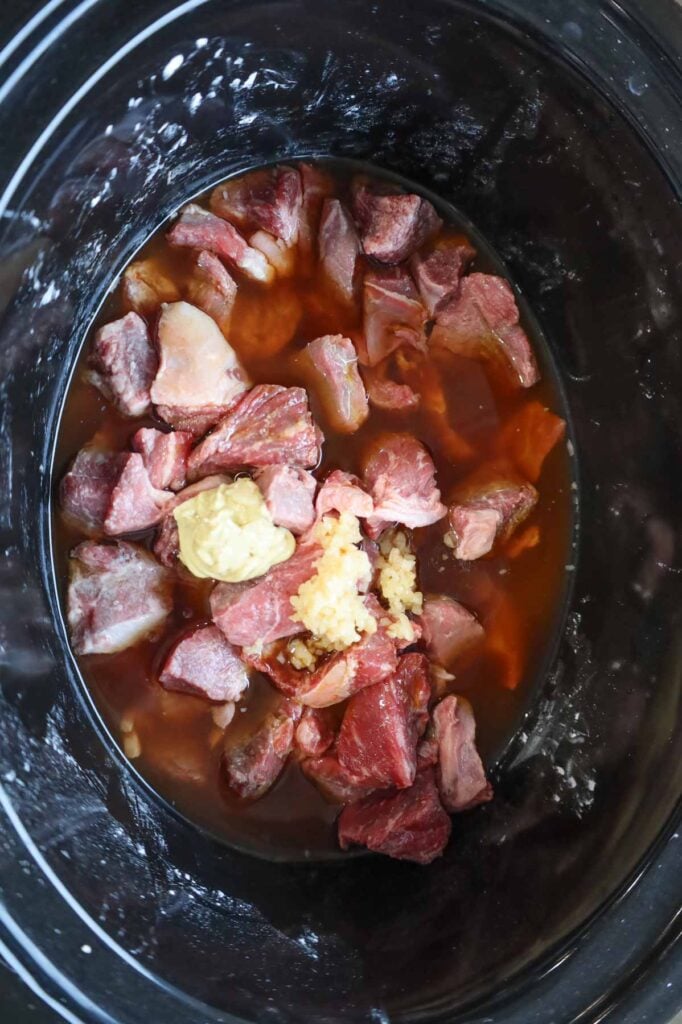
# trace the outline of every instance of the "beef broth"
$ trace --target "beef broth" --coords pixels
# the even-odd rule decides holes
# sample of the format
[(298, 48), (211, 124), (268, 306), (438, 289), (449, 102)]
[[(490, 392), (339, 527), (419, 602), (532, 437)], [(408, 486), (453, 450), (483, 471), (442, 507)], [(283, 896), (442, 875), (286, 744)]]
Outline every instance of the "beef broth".
[[(351, 303), (322, 275), (315, 258), (300, 253), (294, 272), (268, 286), (240, 277), (228, 338), (253, 383), (308, 386), (311, 410), (325, 437), (318, 479), (334, 468), (358, 474), (373, 443), (387, 431), (407, 432), (423, 442), (432, 454), (444, 502), (472, 470), (505, 455), (502, 430), (513, 414), (535, 401), (561, 414), (560, 393), (542, 340), (529, 318), (524, 318), (543, 376), (530, 392), (511, 385), (494, 365), (441, 350), (432, 353), (432, 368), (408, 348), (392, 356), (392, 377), (422, 396), (419, 406), (398, 412), (376, 408), (354, 434), (336, 431), (306, 372), (301, 350), (320, 335), (343, 333), (355, 339), (361, 327), (361, 300)], [(214, 707), (200, 697), (163, 690), (157, 678), (171, 645), (188, 626), (210, 624), (209, 596), (213, 581), (194, 579), (184, 572), (178, 579), (173, 610), (160, 635), (115, 654), (82, 656), (78, 662), (93, 701), (111, 731), (147, 782), (183, 815), (231, 843), (273, 857), (339, 856), (334, 826), (338, 808), (326, 802), (291, 757), (279, 781), (262, 799), (248, 804), (232, 795), (219, 768), (224, 738)], [(494, 764), (517, 728), (552, 648), (562, 609), (571, 544), (572, 488), (567, 447), (561, 443), (548, 455), (537, 486), (540, 498), (531, 516), (506, 544), (497, 544), (490, 556), (470, 562), (458, 561), (443, 541), (443, 523), (416, 529), (412, 536), (422, 592), (451, 596), (477, 615), (485, 630), (485, 641), (458, 661), (453, 688), (473, 705), (478, 728), (478, 745), (485, 764)], [(84, 372), (89, 338), (64, 406), (54, 471), (59, 480), (76, 453), (96, 435), (105, 447), (124, 451), (139, 426), (160, 426), (153, 416), (126, 418), (89, 383)], [(168, 246), (163, 226), (137, 254), (185, 294), (193, 265), (190, 250)], [(228, 729), (234, 738), (248, 734), (280, 696), (264, 676), (254, 673), (247, 695), (238, 705)], [(438, 205), (445, 224), (438, 239), (475, 246), (472, 271), (505, 274), (488, 247), (447, 206)], [(65, 590), (69, 553), (84, 535), (57, 512), (54, 521), (56, 563)], [(347, 199), (355, 166), (340, 161), (324, 163), (336, 195)], [(107, 299), (92, 330), (128, 311), (121, 285)], [(132, 537), (151, 550), (155, 530)], [(442, 394), (434, 395), (433, 367), (442, 383)], [(195, 201), (208, 208), (208, 195)], [(366, 268), (373, 261), (359, 256)]]

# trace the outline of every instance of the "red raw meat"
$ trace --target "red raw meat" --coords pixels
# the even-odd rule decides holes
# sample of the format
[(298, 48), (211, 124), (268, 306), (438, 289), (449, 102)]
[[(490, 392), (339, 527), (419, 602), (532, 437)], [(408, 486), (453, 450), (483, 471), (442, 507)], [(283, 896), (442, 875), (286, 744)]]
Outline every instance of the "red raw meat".
[(166, 237), (171, 245), (209, 251), (227, 262), (230, 266), (242, 271), (245, 275), (255, 280), (267, 283), (273, 279), (275, 271), (261, 252), (249, 246), (245, 240), (229, 222), (195, 204), (188, 204)]
[(280, 638), (291, 636), (304, 631), (304, 626), (291, 618), (293, 611), (290, 600), (315, 572), (315, 564), (322, 554), (322, 548), (315, 543), (303, 541), (299, 543), (291, 558), (275, 566), (263, 577), (246, 583), (218, 583), (212, 592), (210, 601), (213, 620), (231, 643), (243, 647), (251, 647), (257, 644), (268, 644)]
[(122, 414), (133, 417), (145, 415), (149, 411), (151, 402), (150, 390), (157, 371), (158, 359), (145, 321), (134, 311), (120, 319), (105, 325), (97, 331), (88, 360), (88, 379), (108, 398), (113, 402)]
[(319, 231), (319, 252), (321, 267), (328, 280), (331, 281), (343, 298), (352, 301), (354, 292), (353, 285), (356, 264), (360, 249), (359, 239), (354, 225), (347, 211), (337, 199), (324, 199)]
[(458, 488), (455, 502), (449, 506), (448, 514), (450, 529), (449, 540), (457, 558), (464, 560), (473, 560), (487, 554), (492, 548), (497, 539), (505, 541), (528, 516), (537, 503), (538, 493), (531, 484), (518, 480), (503, 467), (493, 466), (482, 469)]
[(175, 302), (181, 297), (176, 285), (157, 265), (155, 260), (149, 259), (135, 262), (130, 265), (124, 273), (123, 282), (123, 294), (126, 304), (134, 311), (145, 317), (151, 317), (158, 309), (163, 302)]
[(431, 692), (428, 673), (428, 660), (422, 654), (407, 654), (401, 658), (394, 676), (365, 689), (351, 697), (342, 722), (337, 744), (337, 754), (340, 764), (355, 778), (372, 784), (375, 789), (408, 787), (414, 782), (417, 762), (417, 742), (428, 722), (428, 704)]
[(500, 452), (510, 457), (520, 472), (534, 484), (539, 479), (545, 459), (565, 434), (566, 423), (536, 400), (524, 404), (503, 427), (498, 443)]
[(313, 501), (316, 488), (316, 480), (308, 471), (298, 468), (282, 465), (266, 466), (255, 473), (254, 478), (262, 493), (267, 508), (275, 524), (285, 528), (296, 534), (303, 534), (313, 525), (315, 514)]
[(328, 802), (343, 804), (354, 803), (366, 796), (374, 790), (372, 783), (355, 778), (341, 766), (335, 753), (329, 752), (320, 756), (307, 758), (301, 761), (300, 767), (304, 773), (316, 786)]
[(168, 690), (193, 693), (221, 703), (238, 700), (248, 686), (249, 678), (244, 664), (234, 649), (214, 625), (193, 630), (181, 637), (166, 660), (159, 678), (160, 683)]
[(71, 553), (70, 576), (67, 599), (67, 614), (73, 648), (77, 654), (107, 654), (122, 650), (138, 642), (161, 626), (172, 609), (171, 577), (144, 548), (128, 543), (99, 544), (86, 540)]
[(410, 275), (403, 267), (369, 271), (365, 276), (363, 287), (364, 341), (358, 348), (359, 361), (364, 365), (375, 366), (400, 346), (407, 345), (423, 351), (426, 347), (426, 337), (424, 331), (426, 313)]
[(93, 445), (88, 445), (79, 452), (69, 470), (61, 481), (60, 490), (60, 504), (65, 516), (76, 525), (85, 531), (97, 531), (102, 529), (110, 503), (113, 490), (120, 475), (125, 458), (123, 454), (104, 451)]
[(450, 695), (442, 699), (433, 711), (433, 732), (438, 744), (438, 782), (443, 803), (450, 812), (464, 811), (492, 799), (493, 791), (486, 778), (484, 769), (475, 744), (475, 719), (469, 702), (460, 697)]
[(279, 777), (292, 748), (296, 723), (301, 713), (300, 707), (294, 703), (285, 699), (280, 701), (277, 707), (267, 715), (260, 727), (250, 736), (236, 744), (229, 733), (223, 757), (223, 767), (230, 789), (243, 799), (255, 800), (263, 796)]
[(384, 263), (397, 264), (408, 258), (429, 238), (436, 234), (442, 225), (441, 221), (431, 203), (419, 196), (413, 194), (379, 195), (362, 185), (355, 193), (353, 211), (360, 228), (363, 247), (366, 254)]
[(485, 635), (483, 628), (474, 615), (451, 597), (445, 595), (425, 596), (422, 613), (419, 619), (422, 630), (422, 634), (429, 656), (440, 665), (448, 666), (461, 654), (482, 641)]
[(371, 496), (364, 490), (358, 477), (340, 470), (333, 470), (323, 483), (316, 499), (316, 511), (319, 518), (329, 511), (347, 512), (359, 518), (365, 518), (372, 514), (374, 506)]
[(188, 465), (190, 480), (209, 473), (236, 470), (244, 466), (260, 467), (278, 464), (286, 464), (304, 469), (316, 466), (321, 458), (322, 433), (311, 418), (306, 391), (299, 387), (286, 388), (278, 385), (258, 385), (240, 399), (219, 423), (213, 433), (203, 440), (191, 454)]
[(150, 480), (153, 486), (160, 489), (169, 488), (176, 491), (181, 489), (185, 483), (187, 460), (193, 440), (191, 433), (179, 431), (165, 433), (153, 428), (140, 428), (133, 436), (131, 443), (132, 449), (141, 455)]
[(389, 523), (400, 523), (411, 528), (426, 526), (436, 522), (444, 516), (447, 510), (440, 500), (440, 493), (435, 482), (435, 468), (431, 457), (424, 446), (410, 434), (387, 434), (377, 440), (365, 463), (364, 470), (364, 481), (374, 500), (374, 511), (367, 524), (379, 530)]
[(175, 503), (175, 495), (170, 492), (155, 488), (151, 483), (142, 456), (138, 453), (127, 453), (122, 456), (122, 471), (112, 491), (108, 510), (103, 525), (104, 532), (110, 535), (117, 535), (136, 532), (147, 529), (159, 523)]
[(539, 380), (539, 372), (529, 339), (519, 324), (519, 314), (513, 291), (507, 281), (500, 277), (473, 272), (462, 279), (458, 294), (439, 312), (431, 337), (431, 345), (444, 347), (458, 355), (501, 362), (506, 371), (511, 370), (522, 387), (530, 387)]
[(327, 416), (335, 429), (342, 433), (354, 433), (370, 415), (366, 392), (358, 370), (358, 357), (351, 340), (341, 335), (326, 335), (311, 342), (305, 347), (303, 356), (309, 375)]
[(462, 276), (468, 265), (475, 255), (475, 251), (467, 242), (456, 243), (436, 247), (426, 258), (416, 255), (412, 258), (410, 266), (423, 303), (428, 313), (433, 318), (447, 303), (458, 295)]
[(328, 711), (308, 707), (304, 709), (301, 719), (296, 729), (295, 738), (296, 746), (304, 757), (318, 757), (325, 753), (333, 744), (335, 737), (335, 730)]
[(373, 407), (386, 411), (403, 412), (411, 411), (417, 408), (420, 402), (420, 397), (408, 384), (401, 384), (385, 376), (380, 369), (365, 367), (362, 374), (366, 389), (369, 402)]
[(202, 251), (197, 256), (194, 269), (188, 283), (187, 295), (190, 302), (204, 312), (214, 320), (223, 334), (227, 336), (237, 292), (237, 286), (221, 261), (212, 252)]
[(159, 405), (156, 409), (158, 416), (173, 429), (191, 434), (194, 440), (201, 437), (224, 416), (227, 410), (225, 406), (206, 406), (202, 408), (194, 408), (188, 407)]
[(157, 332), (160, 355), (160, 365), (151, 390), (152, 401), (158, 406), (159, 414), (178, 425), (178, 411), (184, 416), (201, 418), (201, 427), (214, 424), (249, 387), (249, 380), (234, 351), (225, 339), (214, 320), (201, 310), (187, 302), (179, 302), (163, 306)]
[(313, 165), (302, 163), (298, 166), (302, 182), (303, 196), (301, 219), (299, 229), (299, 249), (306, 257), (310, 257), (313, 253), (315, 239), (317, 238), (322, 206), (324, 199), (333, 195), (335, 186), (332, 179)]
[[(169, 568), (175, 566), (179, 553), (179, 534), (177, 524), (172, 513), (168, 513), (163, 519), (159, 527), (154, 544), (154, 552), (161, 563)], [(176, 495), (174, 508), (203, 491), (212, 489), (222, 484), (228, 484), (232, 482), (229, 476), (215, 475), (207, 477), (185, 488)]]
[(286, 166), (258, 170), (219, 185), (212, 193), (210, 202), (212, 210), (221, 217), (246, 230), (258, 227), (280, 239), (288, 246), (294, 244), (298, 239), (302, 200), (301, 177), (296, 169)]
[(451, 832), (451, 820), (441, 803), (435, 781), (433, 768), (427, 767), (419, 772), (412, 787), (394, 792), (375, 794), (344, 808), (338, 821), (339, 843), (344, 850), (352, 844), (364, 845), (371, 850), (395, 858), (428, 864), (443, 853)]

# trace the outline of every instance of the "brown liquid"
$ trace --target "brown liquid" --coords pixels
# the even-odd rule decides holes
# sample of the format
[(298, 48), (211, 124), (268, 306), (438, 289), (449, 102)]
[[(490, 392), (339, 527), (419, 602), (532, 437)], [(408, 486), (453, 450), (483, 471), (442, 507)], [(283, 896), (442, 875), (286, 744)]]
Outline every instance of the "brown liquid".
[[(122, 725), (131, 720), (142, 750), (134, 764), (155, 790), (190, 819), (236, 845), (274, 857), (330, 856), (338, 852), (333, 823), (339, 810), (327, 804), (292, 761), (271, 791), (257, 802), (245, 805), (231, 795), (221, 779), (220, 762), (224, 733), (213, 723), (210, 704), (200, 698), (165, 692), (156, 678), (169, 644), (188, 626), (208, 621), (209, 582), (178, 582), (174, 612), (159, 640), (147, 641), (117, 654), (81, 657), (81, 672), (97, 707), (114, 736), (123, 741)], [(539, 525), (541, 544), (513, 560), (503, 552), (469, 564), (457, 562), (443, 542), (443, 523), (414, 532), (422, 591), (449, 594), (478, 614), (486, 630), (486, 645), (457, 668), (452, 690), (468, 696), (477, 715), (479, 748), (486, 762), (494, 762), (516, 729), (553, 642), (561, 610), (571, 531), (571, 485), (566, 447), (560, 444), (547, 459), (539, 484), (540, 500), (528, 524)], [(447, 355), (438, 358), (452, 426), (477, 452), (470, 462), (455, 461), (443, 448), (442, 433), (423, 407), (406, 416), (374, 411), (361, 429), (351, 436), (334, 434), (314, 394), (310, 395), (312, 412), (325, 432), (324, 456), (318, 476), (335, 467), (357, 473), (368, 442), (383, 430), (408, 430), (427, 444), (435, 460), (438, 482), (445, 499), (456, 481), (494, 456), (500, 426), (523, 403), (537, 399), (561, 415), (560, 401), (541, 340), (530, 331), (544, 378), (529, 394), (494, 378), (482, 363)], [(301, 265), (294, 276), (265, 288), (240, 279), (229, 339), (255, 383), (305, 384), (295, 356), (306, 343), (323, 334), (351, 332), (360, 326), (360, 312), (338, 302), (319, 280), (313, 267)], [(76, 452), (99, 431), (111, 447), (124, 448), (138, 427), (152, 421), (123, 419), (84, 379), (78, 367), (63, 411), (54, 472), (58, 481)], [(228, 730), (233, 737), (257, 723), (277, 694), (265, 678), (255, 677)], [(181, 286), (190, 268), (190, 251), (169, 249), (160, 230), (146, 244), (138, 257), (152, 258)], [(55, 514), (55, 559), (65, 595), (69, 552), (83, 536)], [(125, 313), (120, 288), (110, 295), (92, 329)], [(472, 239), (479, 253), (472, 269), (505, 274), (481, 239)], [(337, 178), (339, 195), (347, 189), (351, 171), (341, 162), (324, 167)], [(441, 209), (448, 235), (463, 232), (449, 208)], [(150, 546), (154, 531), (137, 538)], [(282, 349), (283, 331), (295, 338)]]

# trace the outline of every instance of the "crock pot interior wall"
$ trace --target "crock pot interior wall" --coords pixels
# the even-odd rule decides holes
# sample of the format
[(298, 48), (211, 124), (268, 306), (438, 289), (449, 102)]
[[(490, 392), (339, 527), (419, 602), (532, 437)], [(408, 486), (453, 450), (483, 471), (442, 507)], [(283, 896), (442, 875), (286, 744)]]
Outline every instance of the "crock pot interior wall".
[[(137, 1021), (141, 998), (167, 1021), (198, 1019), (185, 995), (205, 1003), (202, 1019), (224, 1019), (221, 1010), (254, 1020), (444, 1019), (477, 1002), (493, 1013), (502, 982), (551, 953), (623, 886), (669, 820), (680, 791), (680, 444), (680, 264), (682, 217), (673, 186), (630, 125), (575, 71), (478, 5), (348, 3), (190, 3), (129, 50), (72, 107), (22, 173), (4, 229), (5, 277), (29, 267), (1, 328), (4, 497), (2, 756), (4, 814), (40, 860), (26, 856), (6, 913), (69, 983), (100, 1005), (116, 1004), (114, 1019)], [(191, 194), (233, 170), (268, 160), (315, 153), (359, 157), (413, 178), (458, 205), (495, 245), (539, 319), (563, 375), (580, 460), (580, 545), (572, 603), (557, 659), (527, 723), (498, 770), (494, 803), (457, 821), (447, 855), (428, 870), (374, 858), (319, 865), (271, 864), (240, 855), (202, 836), (157, 803), (116, 754), (92, 716), (65, 644), (49, 562), (50, 453), (58, 410), (84, 329), (113, 278), (149, 231)], [(94, 52), (102, 62), (165, 10), (163, 3), (113, 4), (92, 32), (54, 58), (86, 67)], [(71, 951), (48, 913), (55, 883), (102, 929), (95, 942), (68, 932)], [(16, 832), (8, 825), (4, 855), (16, 854)], [(44, 78), (27, 97), (28, 108), (49, 85)], [(143, 972), (130, 968), (123, 951), (133, 955)]]

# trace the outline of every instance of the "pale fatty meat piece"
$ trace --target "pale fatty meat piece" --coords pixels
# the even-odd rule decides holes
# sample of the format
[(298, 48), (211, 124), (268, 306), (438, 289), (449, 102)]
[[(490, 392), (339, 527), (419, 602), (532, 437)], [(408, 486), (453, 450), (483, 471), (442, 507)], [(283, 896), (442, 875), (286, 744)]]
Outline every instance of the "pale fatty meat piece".
[(167, 234), (167, 239), (170, 245), (208, 251), (224, 260), (231, 266), (254, 280), (268, 284), (274, 277), (274, 270), (263, 254), (250, 246), (230, 222), (210, 212), (195, 204), (189, 204), (183, 211), (173, 227)]
[(353, 221), (344, 206), (336, 199), (324, 199), (319, 230), (319, 255), (321, 267), (326, 278), (333, 284), (340, 296), (351, 302), (354, 295), (354, 278), (357, 259), (360, 252), (360, 243)]
[(307, 469), (318, 465), (321, 455), (322, 434), (310, 415), (306, 390), (299, 387), (284, 387), (276, 385), (257, 385), (241, 398), (218, 424), (215, 430), (198, 445), (191, 454), (188, 465), (190, 480), (209, 473), (236, 470), (245, 466), (258, 467), (281, 464)]
[(66, 518), (85, 531), (98, 531), (102, 529), (111, 500), (111, 496), (124, 464), (124, 455), (102, 450), (94, 444), (89, 444), (79, 451), (70, 468), (61, 481), (59, 493), (60, 506)]
[(222, 764), (229, 788), (244, 800), (256, 800), (263, 796), (277, 780), (292, 749), (296, 724), (301, 714), (301, 708), (293, 702), (283, 699), (266, 717), (257, 730), (248, 737), (236, 743), (228, 732)]
[(318, 234), (322, 206), (324, 199), (333, 196), (335, 188), (334, 182), (329, 175), (321, 171), (317, 167), (303, 162), (298, 168), (301, 178), (303, 193), (303, 198), (301, 216), (299, 228), (299, 250), (307, 257), (312, 256), (314, 247)]
[(318, 757), (325, 753), (332, 745), (335, 739), (335, 730), (329, 714), (325, 709), (317, 709), (308, 707), (303, 710), (302, 716), (295, 733), (295, 745), (300, 754), (306, 757)]
[[(170, 568), (176, 565), (179, 554), (179, 533), (177, 523), (171, 511), (163, 519), (158, 529), (153, 548), (155, 554), (161, 563)], [(232, 483), (232, 478), (225, 475), (214, 475), (203, 478), (195, 483), (188, 486), (176, 494), (174, 508), (204, 491), (213, 489), (223, 484), (228, 484)]]
[(131, 443), (132, 449), (141, 455), (151, 483), (156, 488), (178, 491), (185, 485), (187, 460), (193, 441), (193, 436), (189, 432), (175, 431), (166, 433), (153, 428), (140, 428), (133, 436)]
[(220, 703), (239, 700), (248, 686), (249, 678), (246, 668), (237, 652), (214, 625), (192, 630), (180, 638), (165, 661), (158, 680), (165, 689), (196, 694)]
[(430, 317), (434, 316), (450, 301), (458, 295), (462, 276), (475, 255), (475, 250), (466, 242), (439, 245), (427, 256), (414, 255), (410, 263), (412, 273), (423, 303)]
[(383, 411), (396, 412), (409, 412), (419, 407), (420, 397), (409, 385), (399, 383), (389, 378), (378, 368), (364, 367), (362, 374), (370, 405)]
[(307, 470), (283, 465), (263, 467), (254, 474), (254, 479), (260, 489), (269, 513), (275, 525), (285, 528), (298, 535), (305, 533), (312, 525), (315, 519), (314, 498), (317, 484), (315, 478)]
[(265, 231), (259, 230), (249, 237), (249, 244), (255, 249), (263, 253), (276, 273), (278, 277), (290, 277), (296, 269), (296, 249)]
[(316, 510), (318, 518), (330, 511), (347, 512), (359, 518), (366, 518), (372, 514), (374, 506), (371, 496), (365, 491), (359, 478), (353, 474), (338, 470), (333, 470), (322, 483), (316, 499)]
[(410, 434), (387, 434), (377, 440), (374, 447), (366, 459), (363, 474), (365, 486), (372, 496), (374, 503), (374, 511), (367, 524), (379, 529), (390, 523), (398, 523), (411, 528), (426, 526), (438, 521), (448, 512), (440, 499), (440, 493), (435, 481), (435, 465), (423, 444)]
[(289, 247), (298, 240), (303, 195), (300, 175), (297, 169), (284, 165), (277, 167), (257, 170), (226, 182), (216, 187), (211, 195), (210, 204), (213, 212), (244, 230), (259, 228), (281, 240)]
[(487, 780), (483, 766), (475, 744), (476, 725), (471, 705), (464, 698), (451, 695), (442, 699), (432, 713), (433, 733), (438, 745), (438, 762), (437, 775), (441, 798), (446, 809), (453, 813), (463, 811), (491, 800), (493, 795), (492, 787)]
[(420, 246), (440, 230), (442, 223), (431, 203), (418, 195), (410, 194), (381, 195), (361, 185), (354, 194), (353, 212), (359, 227), (364, 253), (383, 263), (398, 264), (412, 256)]
[(235, 353), (213, 320), (201, 310), (187, 302), (179, 302), (163, 306), (157, 330), (160, 359), (159, 369), (151, 389), (152, 400), (162, 414), (165, 409), (182, 409), (185, 414), (195, 413), (202, 416), (208, 411), (225, 413), (249, 387), (248, 378)]
[(77, 546), (71, 554), (70, 577), (67, 598), (67, 616), (73, 648), (76, 654), (107, 654), (117, 652), (135, 644), (160, 627), (172, 609), (172, 581), (166, 570), (144, 548), (125, 542), (99, 544), (93, 541), (86, 541)]
[(425, 334), (426, 312), (411, 277), (403, 267), (367, 271), (363, 285), (363, 343), (358, 345), (358, 356), (362, 365), (375, 366), (401, 346), (410, 346), (424, 352), (427, 343)]
[(122, 457), (122, 468), (118, 479), (112, 490), (108, 509), (103, 524), (104, 532), (111, 536), (142, 531), (158, 524), (175, 504), (175, 495), (171, 492), (155, 488), (151, 482), (142, 457), (139, 453), (125, 453)]
[(222, 262), (212, 252), (200, 251), (196, 258), (195, 265), (188, 283), (187, 296), (191, 303), (213, 319), (224, 336), (228, 334), (234, 305), (237, 293), (237, 286)]
[(301, 585), (315, 574), (315, 565), (322, 553), (321, 547), (312, 541), (302, 541), (288, 560), (273, 567), (268, 573), (256, 580), (245, 583), (218, 583), (211, 593), (210, 603), (213, 620), (229, 641), (237, 646), (249, 648), (255, 645), (268, 644), (278, 639), (302, 633), (305, 627), (292, 619), (293, 611), (291, 599), (298, 591)]
[(123, 294), (126, 304), (135, 312), (145, 317), (151, 317), (158, 309), (162, 303), (177, 301), (180, 297), (179, 289), (173, 280), (160, 270), (153, 258), (134, 262), (125, 271), (123, 277)]
[(390, 787), (405, 788), (414, 782), (417, 765), (417, 744), (428, 723), (428, 707), (431, 691), (427, 659), (424, 655), (414, 653), (403, 655), (393, 676), (352, 696), (346, 709), (339, 733), (336, 750), (340, 764), (355, 778), (372, 784), (376, 790)]
[(336, 430), (341, 433), (354, 433), (369, 416), (369, 407), (364, 385), (359, 373), (357, 353), (351, 340), (341, 335), (326, 335), (309, 343), (303, 351), (303, 358), (326, 415)]
[(508, 282), (501, 277), (479, 273), (473, 273), (462, 278), (458, 294), (439, 312), (430, 339), (430, 345), (443, 347), (456, 354), (470, 358), (487, 360), (499, 364), (524, 388), (531, 387), (541, 378), (529, 339), (519, 323), (519, 313), (513, 291)]
[(414, 784), (406, 789), (372, 795), (344, 808), (338, 820), (339, 843), (345, 850), (354, 844), (363, 845), (374, 852), (385, 854), (393, 858), (413, 861), (420, 864), (428, 864), (441, 855), (449, 839), (452, 823), (440, 800), (432, 767), (425, 767), (418, 773)]
[(497, 540), (506, 541), (518, 526), (527, 518), (537, 503), (538, 493), (530, 483), (517, 480), (502, 467), (498, 472), (494, 466), (482, 470), (458, 487), (456, 499), (448, 509), (449, 532), (448, 541), (456, 557), (462, 560), (474, 560), (490, 552)]
[(158, 368), (158, 358), (145, 321), (136, 312), (130, 312), (120, 319), (105, 325), (96, 332), (88, 360), (87, 379), (113, 402), (122, 414), (131, 417), (143, 416), (149, 411), (151, 403), (150, 391)]
[(485, 635), (484, 630), (477, 618), (461, 604), (447, 595), (427, 595), (424, 599), (422, 614), (417, 618), (422, 628), (422, 635), (429, 656), (437, 663), (443, 666), (448, 666), (460, 655), (481, 642)]

